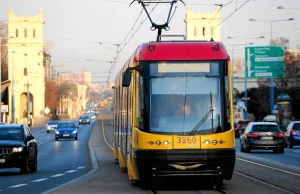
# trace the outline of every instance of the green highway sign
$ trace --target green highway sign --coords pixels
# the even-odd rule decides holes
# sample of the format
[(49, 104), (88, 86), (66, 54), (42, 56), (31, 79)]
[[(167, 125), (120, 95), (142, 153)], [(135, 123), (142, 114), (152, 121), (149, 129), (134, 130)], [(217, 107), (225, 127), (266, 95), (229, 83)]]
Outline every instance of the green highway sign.
[(249, 46), (245, 48), (245, 65), (246, 63), (245, 73), (247, 78), (275, 78), (284, 77), (284, 50), (282, 46), (259, 46), (251, 47), (253, 46)]

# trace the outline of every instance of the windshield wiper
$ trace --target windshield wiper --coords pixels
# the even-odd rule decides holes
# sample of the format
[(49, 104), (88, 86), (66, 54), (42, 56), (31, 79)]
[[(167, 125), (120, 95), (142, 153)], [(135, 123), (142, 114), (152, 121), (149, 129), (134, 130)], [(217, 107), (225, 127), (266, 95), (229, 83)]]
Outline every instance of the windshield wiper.
[(220, 76), (218, 75), (209, 75), (205, 74), (205, 77), (208, 78), (220, 78)]
[(212, 96), (210, 91), (210, 94), (211, 108), (207, 113), (199, 122), (190, 133), (189, 135), (191, 135), (195, 134), (195, 133), (207, 119), (210, 115), (211, 113), (212, 115), (212, 131), (213, 129), (213, 113), (214, 109), (212, 107)]

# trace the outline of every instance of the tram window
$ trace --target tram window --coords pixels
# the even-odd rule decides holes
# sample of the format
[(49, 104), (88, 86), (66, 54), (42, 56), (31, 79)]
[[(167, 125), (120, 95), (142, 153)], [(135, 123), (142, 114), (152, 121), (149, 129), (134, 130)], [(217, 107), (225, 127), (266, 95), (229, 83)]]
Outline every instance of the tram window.
[(136, 108), (137, 108), (137, 118), (138, 128), (143, 129), (144, 129), (144, 117), (143, 113), (144, 109), (144, 96), (143, 81), (143, 77), (139, 74), (141, 73), (137, 73), (137, 97), (136, 99), (138, 100)]

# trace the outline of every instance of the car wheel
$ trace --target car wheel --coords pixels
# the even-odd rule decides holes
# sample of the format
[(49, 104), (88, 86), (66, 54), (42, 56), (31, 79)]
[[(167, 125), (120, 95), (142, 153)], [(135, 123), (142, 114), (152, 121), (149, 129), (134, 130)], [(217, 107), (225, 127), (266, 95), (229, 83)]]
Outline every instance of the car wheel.
[(291, 140), (289, 140), (288, 145), (288, 147), (292, 149), (293, 148), (293, 144), (292, 144)]
[(23, 162), (23, 164), (21, 164), (20, 171), (22, 174), (28, 174), (30, 170), (29, 167), (29, 161), (28, 157), (26, 157)]
[(30, 165), (30, 171), (32, 172), (36, 172), (37, 170), (37, 156), (36, 154), (34, 160), (33, 164)]
[(277, 151), (281, 154), (285, 153), (284, 152), (284, 148), (281, 148)]
[(251, 150), (250, 146), (245, 145), (247, 146), (245, 146), (245, 151), (246, 153), (250, 153), (251, 151)]
[(58, 139), (59, 138), (55, 137), (55, 141), (58, 141)]
[(77, 140), (79, 138), (77, 136), (73, 139)]
[(49, 133), (49, 131), (46, 132)]
[(90, 122), (87, 124), (90, 125)]

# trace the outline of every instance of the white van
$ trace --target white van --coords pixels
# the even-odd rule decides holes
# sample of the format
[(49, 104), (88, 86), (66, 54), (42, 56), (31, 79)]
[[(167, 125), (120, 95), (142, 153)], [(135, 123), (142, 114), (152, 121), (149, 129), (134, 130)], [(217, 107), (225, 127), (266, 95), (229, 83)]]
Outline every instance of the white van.
[(272, 115), (267, 115), (269, 116), (264, 117), (263, 122), (276, 122), (277, 121), (276, 116)]

